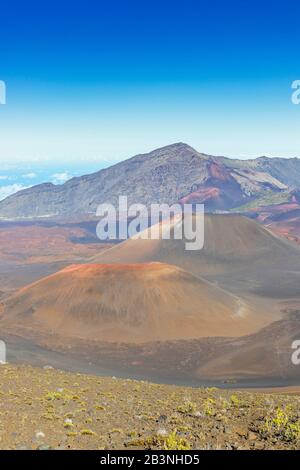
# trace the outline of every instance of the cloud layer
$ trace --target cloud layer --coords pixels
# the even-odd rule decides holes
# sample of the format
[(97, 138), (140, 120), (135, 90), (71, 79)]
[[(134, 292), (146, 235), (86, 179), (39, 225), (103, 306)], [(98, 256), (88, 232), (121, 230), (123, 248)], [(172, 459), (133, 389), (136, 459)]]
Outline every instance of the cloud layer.
[(21, 190), (26, 189), (29, 187), (21, 184), (11, 184), (13, 185), (9, 185), (0, 187), (0, 200), (2, 200), (11, 195)]

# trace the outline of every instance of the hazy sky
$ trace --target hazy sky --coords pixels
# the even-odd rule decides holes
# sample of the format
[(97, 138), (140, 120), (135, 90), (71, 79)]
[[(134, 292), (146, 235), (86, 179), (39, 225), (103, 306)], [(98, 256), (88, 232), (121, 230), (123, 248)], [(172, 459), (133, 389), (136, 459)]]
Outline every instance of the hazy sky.
[(244, 1), (138, 0), (68, 2), (64, 1), (29, 2), (1, 2), (0, 55), (0, 78), (7, 84), (7, 104), (0, 107), (0, 162), (16, 162), (29, 160), (63, 162), (94, 159), (112, 162), (177, 141), (183, 141), (206, 153), (241, 157), (265, 155), (300, 156), (300, 107), (291, 103), (291, 83), (300, 77), (299, 47), (300, 43), (299, 2)]

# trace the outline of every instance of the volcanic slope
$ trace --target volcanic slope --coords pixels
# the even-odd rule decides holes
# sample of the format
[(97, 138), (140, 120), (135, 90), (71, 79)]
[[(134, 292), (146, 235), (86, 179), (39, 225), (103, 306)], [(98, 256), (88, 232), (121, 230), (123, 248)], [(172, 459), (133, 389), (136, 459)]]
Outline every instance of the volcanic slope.
[(98, 341), (135, 343), (151, 341), (160, 341), (195, 338), (211, 336), (240, 336), (257, 330), (271, 321), (269, 317), (254, 311), (241, 299), (177, 267), (159, 263), (133, 265), (74, 265), (20, 290), (3, 305), (0, 323), (2, 329), (35, 336), (46, 334), (49, 340), (56, 336)]
[(132, 238), (92, 258), (91, 262), (100, 263), (141, 263), (155, 261), (173, 264), (197, 276), (203, 277), (219, 284), (223, 287), (237, 293), (242, 291), (270, 298), (299, 298), (300, 266), (300, 248), (295, 244), (281, 238), (256, 222), (245, 217), (237, 215), (207, 215), (205, 216), (204, 231), (204, 246), (202, 250), (190, 251), (186, 249), (186, 238), (176, 241), (172, 235), (175, 227), (171, 227), (171, 240), (156, 240)]

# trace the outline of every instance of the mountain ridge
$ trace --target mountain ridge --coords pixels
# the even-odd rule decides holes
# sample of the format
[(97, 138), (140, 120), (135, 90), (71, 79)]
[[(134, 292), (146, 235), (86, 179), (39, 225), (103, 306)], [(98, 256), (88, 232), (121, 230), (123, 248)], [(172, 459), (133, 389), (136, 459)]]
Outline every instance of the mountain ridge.
[(266, 196), (275, 197), (279, 194), (288, 199), (290, 192), (296, 189), (300, 176), (300, 159), (294, 158), (288, 159), (263, 157), (247, 160), (232, 159), (222, 156), (214, 156), (199, 152), (183, 142), (179, 142), (159, 148), (145, 154), (139, 154), (97, 172), (73, 178), (61, 185), (46, 183), (31, 187), (14, 194), (0, 202), (0, 218), (25, 218), (62, 216), (74, 214), (95, 214), (98, 205), (107, 202), (117, 205), (118, 195), (128, 195), (128, 203), (141, 203), (148, 206), (152, 203), (180, 203), (192, 202), (205, 203), (207, 211), (229, 211)]

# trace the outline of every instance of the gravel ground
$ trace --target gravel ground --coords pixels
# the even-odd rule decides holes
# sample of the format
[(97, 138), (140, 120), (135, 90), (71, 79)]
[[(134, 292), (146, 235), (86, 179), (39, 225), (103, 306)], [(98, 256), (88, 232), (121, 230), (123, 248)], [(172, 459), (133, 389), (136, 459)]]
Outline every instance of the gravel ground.
[(165, 449), (169, 450), (208, 449), (300, 449), (300, 396), (232, 391), (213, 388), (192, 388), (154, 384), (146, 382), (68, 373), (50, 368), (39, 369), (26, 366), (1, 365), (0, 370), (0, 449), (63, 449)]

